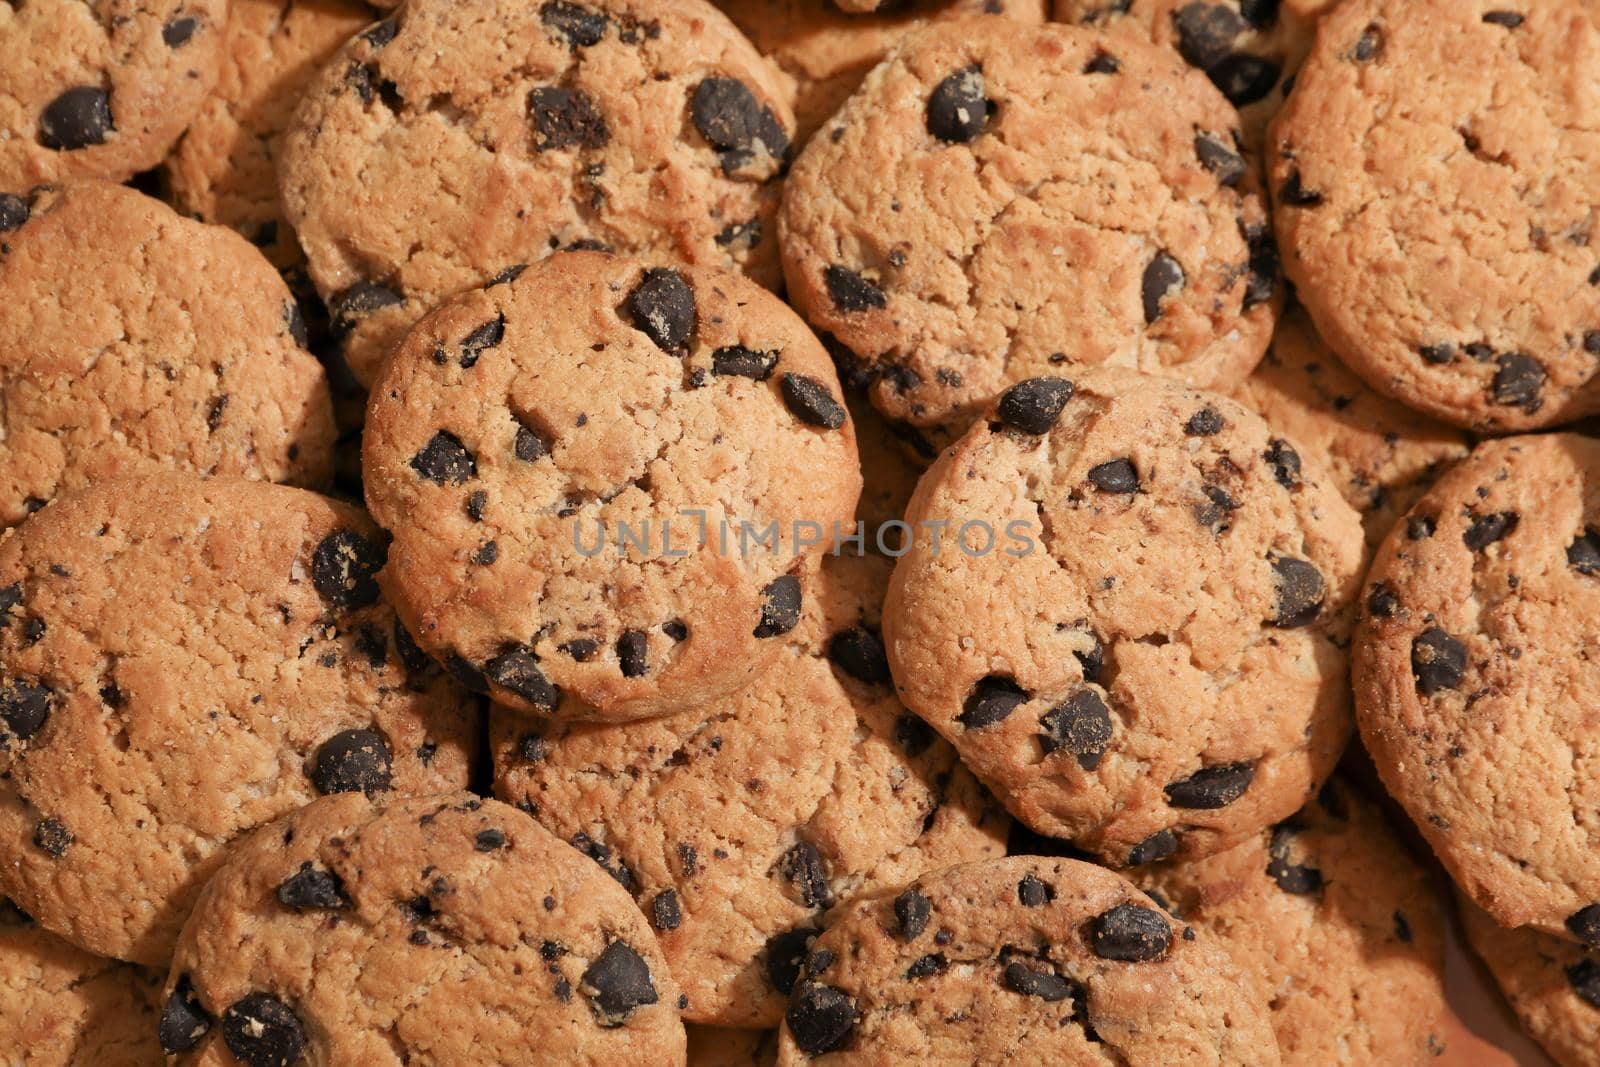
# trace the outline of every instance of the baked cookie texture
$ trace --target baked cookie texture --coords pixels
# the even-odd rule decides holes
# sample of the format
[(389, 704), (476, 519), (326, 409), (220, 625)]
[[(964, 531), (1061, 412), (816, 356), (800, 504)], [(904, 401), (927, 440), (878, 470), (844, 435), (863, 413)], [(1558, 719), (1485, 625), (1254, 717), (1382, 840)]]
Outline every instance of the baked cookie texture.
[(1116, 1062), (1135, 1067), (1243, 1064), (1278, 1065), (1281, 1061), (1259, 992), (1214, 940), (1168, 915), (1125, 879), (1101, 868), (1072, 860), (1017, 857), (949, 868), (920, 877), (898, 895), (880, 895), (850, 904), (812, 946), (786, 1014), (778, 1061), (782, 1066), (901, 1063), (1000, 1065), (1009, 1062)]
[(1024, 25), (1011, 28), (1020, 33), (1045, 21), (1047, 0), (899, 0), (865, 16), (834, 0), (712, 0), (791, 82), (797, 127), (795, 144), (801, 147), (859, 85), (868, 72), (882, 60), (905, 34), (936, 21), (995, 14)]
[(12, 191), (71, 177), (97, 177), (119, 182), (158, 163), (198, 110), (217, 80), (228, 16), (228, 0), (107, 0), (93, 4), (66, 0), (31, 0), (6, 4), (0, 14), (0, 53), (6, 60), (0, 71), (0, 190)]
[(303, 348), (304, 323), (283, 281), (257, 251), (234, 233), (182, 218), (159, 201), (110, 183), (86, 181), (0, 193), (0, 375), (6, 429), (0, 444), (0, 528), (15, 524), (62, 492), (111, 478), (175, 469), (201, 474), (236, 475), (320, 488), (332, 475), (334, 430), (327, 380), (317, 360)]
[(829, 556), (807, 597), (806, 617), (779, 662), (741, 693), (670, 718), (617, 726), (570, 725), (539, 728), (498, 712), (492, 720), (497, 795), (528, 810), (548, 828), (586, 852), (631, 892), (653, 921), (669, 963), (687, 997), (685, 1019), (720, 1026), (777, 1026), (808, 943), (820, 933), (830, 908), (895, 889), (928, 870), (1002, 855), (1009, 821), (959, 762), (954, 751), (894, 698), (882, 650), (879, 613), (891, 563), (881, 556)]
[(688, 1039), (688, 1067), (775, 1067), (778, 1035), (775, 1030), (755, 1030), (708, 1027), (689, 1024), (686, 1028)]
[(1600, 955), (1588, 947), (1529, 929), (1505, 929), (1464, 897), (1458, 904), (1469, 942), (1491, 972), (1522, 1026), (1561, 1067), (1594, 1067), (1600, 1063)]
[(1600, 691), (1593, 622), (1600, 607), (1600, 440), (1559, 433), (1487, 442), (1440, 479), (1382, 544), (1366, 581), (1353, 657), (1357, 713), (1363, 739), (1387, 788), (1407, 811), (1463, 891), (1505, 926), (1527, 926), (1593, 944), (1600, 943), (1600, 865), (1591, 843), (1591, 814), (1600, 802), (1600, 779), (1588, 771), (1596, 740), (1588, 717)]
[(324, 797), (236, 844), (199, 899), (173, 959), (162, 1020), (163, 1043), (181, 1065), (322, 1063), (362, 1064), (543, 1062), (603, 1067), (627, 1061), (684, 1067), (686, 1037), (677, 1013), (678, 990), (643, 916), (624, 892), (588, 860), (509, 806), (465, 793), (371, 801), (358, 793)]
[(0, 1046), (6, 1063), (35, 1067), (153, 1067), (163, 1061), (157, 1035), (161, 978), (139, 968), (91, 955), (40, 929), (9, 902), (0, 898), (0, 994), (6, 1009), (0, 1016)]
[(465, 786), (477, 735), (474, 703), (419, 656), (380, 597), (373, 575), (384, 559), (382, 535), (359, 510), (301, 490), (234, 479), (165, 475), (103, 484), (57, 501), (0, 541), (0, 889), (46, 929), (98, 954), (164, 967), (190, 906), (234, 838), (329, 791), (433, 792)]
[(1130, 36), (1175, 48), (1187, 63), (1201, 70), (1240, 112), (1242, 137), (1252, 152), (1259, 152), (1265, 142), (1267, 127), (1291, 91), (1299, 67), (1314, 42), (1319, 19), (1336, 5), (1337, 0), (1055, 0), (1054, 11), (1058, 20), (1091, 28), (1114, 37)]
[(285, 209), (308, 256), (310, 273), (344, 333), (346, 357), (359, 380), (370, 383), (389, 348), (416, 322), (445, 299), (561, 248), (602, 248), (643, 255), (671, 266), (718, 266), (747, 273), (767, 286), (780, 280), (773, 221), (795, 125), (779, 75), (731, 23), (704, 0), (418, 0), (358, 37), (332, 58), (308, 88), (278, 160)]
[(1351, 732), (1346, 650), (1365, 547), (1359, 521), (1312, 454), (1271, 433), (1259, 417), (1223, 397), (1132, 372), (1103, 370), (1015, 385), (920, 481), (908, 513), (917, 541), (897, 562), (884, 612), (886, 649), (901, 698), (941, 734), (1016, 816), (1037, 832), (1069, 840), (1113, 865), (1136, 865), (1173, 856), (1199, 858), (1240, 843), (1299, 810), (1329, 773)]
[(1527, 431), (1600, 411), (1600, 257), (1595, 248), (1592, 206), (1600, 197), (1600, 135), (1590, 119), (1600, 105), (1600, 84), (1590, 74), (1600, 62), (1600, 32), (1575, 0), (1559, 0), (1511, 9), (1496, 0), (1358, 0), (1329, 13), (1270, 139), (1274, 217), (1286, 269), (1325, 341), (1371, 385), (1436, 418), (1481, 431)]
[(363, 446), (366, 494), (376, 520), (395, 536), (382, 581), (420, 643), (471, 685), (524, 714), (622, 721), (681, 711), (732, 695), (759, 675), (800, 620), (802, 596), (836, 524), (848, 529), (861, 485), (853, 433), (829, 356), (796, 315), (754, 282), (714, 268), (671, 269), (598, 253), (570, 253), (545, 259), (512, 280), (459, 297), (418, 325), (396, 350), (374, 387)]
[(1203, 387), (1230, 390), (1245, 378), (1268, 346), (1279, 297), (1276, 258), (1254, 170), (1236, 143), (1238, 115), (1212, 86), (1167, 49), (1066, 26), (1047, 26), (1025, 33), (1001, 19), (975, 19), (933, 26), (907, 37), (802, 152), (787, 182), (779, 230), (790, 299), (815, 327), (830, 333), (863, 364), (875, 406), (945, 446), (1006, 386), (1030, 377), (1107, 364), (1164, 374)]
[(254, 243), (280, 269), (302, 267), (304, 259), (294, 232), (282, 213), (275, 167), (280, 137), (291, 121), (304, 89), (321, 67), (350, 37), (377, 18), (370, 6), (344, 0), (232, 0), (218, 83), (162, 166), (169, 197), (178, 210), (208, 222), (229, 226)]
[(1135, 882), (1173, 914), (1219, 944), (1262, 991), (1284, 1064), (1305, 1067), (1365, 1067), (1370, 1064), (1421, 1067), (1444, 1053), (1444, 910), (1430, 873), (1411, 858), (1376, 809), (1336, 777), (1298, 814), (1233, 849), (1196, 862), (1163, 864), (1140, 873)]
[(1263, 417), (1270, 426), (1321, 458), (1343, 498), (1361, 515), (1369, 548), (1374, 548), (1443, 470), (1470, 452), (1472, 437), (1455, 427), (1427, 418), (1375, 390), (1348, 369), (1317, 335), (1303, 309), (1295, 306), (1281, 316), (1271, 348), (1248, 380), (1234, 393), (1235, 399)]

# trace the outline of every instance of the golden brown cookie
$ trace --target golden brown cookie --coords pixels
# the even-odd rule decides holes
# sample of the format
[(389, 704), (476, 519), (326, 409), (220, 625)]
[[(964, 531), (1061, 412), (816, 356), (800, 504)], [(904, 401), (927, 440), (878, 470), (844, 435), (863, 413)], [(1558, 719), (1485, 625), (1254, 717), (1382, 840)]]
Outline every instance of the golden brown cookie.
[(686, 1027), (688, 1038), (688, 1067), (775, 1067), (777, 1046), (777, 1032), (773, 1030), (747, 1030), (707, 1027), (690, 1024)]

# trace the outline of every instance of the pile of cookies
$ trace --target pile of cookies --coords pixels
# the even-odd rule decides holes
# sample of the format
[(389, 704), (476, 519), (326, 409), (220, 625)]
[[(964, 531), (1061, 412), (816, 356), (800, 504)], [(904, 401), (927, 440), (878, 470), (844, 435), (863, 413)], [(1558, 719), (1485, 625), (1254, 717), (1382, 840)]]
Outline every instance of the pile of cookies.
[(1600, 444), (1582, 430), (1600, 403), (1600, 5), (1574, 0), (381, 0), (8, 0), (0, 10), (0, 1065), (639, 1064), (703, 1067), (898, 1064), (1338, 1065), (1464, 1063), (1443, 990), (1447, 931), (1454, 912), (1528, 1031), (1563, 1065), (1600, 1063)]

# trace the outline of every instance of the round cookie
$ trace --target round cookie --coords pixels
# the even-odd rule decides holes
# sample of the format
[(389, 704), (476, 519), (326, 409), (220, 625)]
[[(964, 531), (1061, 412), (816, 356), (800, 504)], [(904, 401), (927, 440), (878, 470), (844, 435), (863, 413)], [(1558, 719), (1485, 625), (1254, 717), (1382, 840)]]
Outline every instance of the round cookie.
[(6, 1008), (0, 1015), (0, 1062), (29, 1067), (152, 1067), (163, 1062), (157, 1034), (160, 981), (138, 968), (97, 957), (73, 947), (37, 927), (9, 902), (0, 898), (0, 997)]
[(1498, 921), (1600, 944), (1600, 862), (1591, 841), (1592, 812), (1600, 805), (1600, 778), (1590, 765), (1597, 747), (1589, 711), (1600, 698), (1600, 668), (1593, 622), (1600, 610), (1600, 440), (1563, 433), (1484, 443), (1436, 483), (1382, 544), (1366, 581), (1353, 659), (1358, 723), (1380, 776), (1465, 892)]
[(280, 269), (300, 266), (305, 261), (293, 230), (282, 213), (274, 164), (282, 132), (288, 127), (303, 91), (323, 63), (357, 32), (375, 19), (371, 7), (344, 0), (232, 0), (219, 82), (163, 165), (168, 194), (178, 210), (205, 221), (230, 226), (255, 244)]
[(1466, 899), (1459, 900), (1460, 911), (1469, 942), (1487, 966), (1524, 1029), (1562, 1067), (1600, 1067), (1600, 952), (1530, 929), (1505, 929)]
[(1317, 22), (1338, 0), (1072, 0), (1055, 0), (1055, 16), (1059, 21), (1087, 26), (1113, 36), (1130, 36), (1175, 48), (1188, 63), (1203, 71), (1240, 112), (1244, 142), (1255, 153), (1265, 142), (1267, 126), (1289, 93), (1299, 66), (1314, 42)]
[(1600, 198), (1600, 134), (1591, 119), (1600, 102), (1600, 83), (1586, 74), (1600, 64), (1600, 33), (1574, 0), (1515, 5), (1493, 0), (1353, 0), (1327, 15), (1272, 135), (1270, 168), (1277, 232), (1287, 270), (1323, 338), (1362, 378), (1408, 405), (1456, 425), (1487, 431), (1525, 431), (1600, 411), (1600, 266), (1592, 207)]
[(1231, 389), (1246, 377), (1269, 343), (1277, 304), (1276, 261), (1254, 170), (1234, 145), (1238, 115), (1205, 79), (1164, 48), (1057, 25), (1022, 33), (1002, 20), (978, 19), (930, 27), (906, 38), (799, 156), (788, 182), (779, 229), (790, 298), (813, 325), (836, 336), (871, 375), (873, 404), (946, 445), (1006, 386), (1029, 377), (1103, 364), (1135, 367), (1210, 388)]
[(352, 793), (319, 800), (242, 840), (206, 887), (183, 931), (168, 980), (161, 1030), (164, 1047), (189, 1065), (394, 1064), (545, 1063), (597, 1067), (629, 1062), (684, 1066), (685, 1040), (676, 987), (643, 916), (629, 898), (589, 861), (507, 805), (459, 793), (376, 802)]
[(707, 1027), (690, 1024), (686, 1028), (688, 1039), (688, 1067), (775, 1067), (777, 1048), (777, 1033), (773, 1030), (756, 1030)]
[(278, 160), (284, 204), (308, 257), (311, 276), (346, 336), (345, 354), (358, 379), (370, 384), (384, 356), (412, 324), (446, 299), (562, 248), (598, 248), (640, 254), (673, 266), (721, 266), (776, 286), (779, 276), (774, 219), (794, 125), (779, 75), (728, 20), (703, 0), (418, 0), (353, 40), (328, 63), (308, 88)]
[(1345, 649), (1364, 548), (1361, 526), (1310, 453), (1272, 434), (1259, 418), (1230, 400), (1131, 372), (1103, 370), (1066, 378), (1033, 379), (1015, 386), (922, 478), (908, 514), (916, 540), (896, 566), (885, 611), (885, 641), (901, 699), (955, 745), (964, 762), (1033, 830), (1071, 841), (1114, 865), (1138, 865), (1175, 854), (1196, 859), (1240, 842), (1297, 811), (1331, 770), (1350, 733)]
[[(872, 14), (849, 13), (847, 6), (834, 0), (713, 0), (772, 63), (793, 82), (797, 130), (794, 143), (801, 146), (839, 107), (904, 35), (933, 21), (995, 13), (1029, 27), (1045, 22), (1047, 0), (897, 0), (885, 12), (863, 7)], [(1013, 31), (1029, 32), (1013, 25)]]
[(820, 932), (826, 911), (858, 897), (890, 891), (928, 870), (1003, 855), (1007, 819), (959, 763), (954, 752), (894, 698), (882, 654), (878, 615), (891, 562), (881, 556), (830, 555), (807, 598), (805, 619), (780, 661), (742, 693), (674, 717), (618, 726), (574, 725), (535, 729), (513, 715), (492, 717), (498, 795), (527, 809), (550, 830), (584, 850), (624, 885), (652, 918), (670, 966), (687, 996), (685, 1019), (718, 1026), (770, 1027), (778, 1024), (808, 941)]
[(1424, 1067), (1444, 1052), (1444, 912), (1430, 873), (1413, 860), (1373, 806), (1335, 778), (1296, 816), (1226, 852), (1193, 863), (1163, 864), (1140, 873), (1137, 884), (1177, 917), (1220, 945), (1263, 992), (1284, 1064), (1302, 1067)]
[(0, 190), (14, 190), (71, 177), (98, 177), (120, 182), (158, 163), (192, 118), (217, 80), (228, 13), (228, 0), (108, 0), (90, 5), (72, 0), (29, 0), (0, 7), (0, 112)]
[(1264, 1004), (1227, 955), (1204, 935), (1173, 921), (1126, 880), (1101, 868), (1072, 860), (1021, 857), (959, 866), (922, 876), (898, 895), (885, 895), (848, 905), (811, 948), (785, 1017), (778, 1060), (781, 1067), (899, 1063), (970, 1064), (1114, 1062), (1132, 1067), (1172, 1067), (1280, 1064)]
[(382, 537), (360, 511), (301, 490), (233, 479), (166, 475), (109, 483), (60, 499), (0, 541), (0, 890), (49, 930), (95, 953), (163, 967), (194, 898), (235, 837), (324, 793), (349, 790), (431, 792), (465, 786), (476, 737), (476, 708), (400, 634), (372, 576), (383, 561)]
[(1270, 350), (1248, 380), (1234, 394), (1236, 400), (1262, 416), (1271, 427), (1319, 457), (1348, 504), (1362, 515), (1368, 546), (1373, 549), (1431, 484), (1441, 470), (1469, 453), (1472, 442), (1466, 433), (1422, 416), (1372, 389), (1342, 364), (1319, 338), (1304, 311), (1296, 305), (1281, 317)]
[(0, 385), (5, 426), (0, 445), (0, 528), (15, 524), (62, 492), (111, 478), (169, 469), (323, 486), (332, 474), (334, 429), (327, 380), (315, 358), (302, 348), (303, 325), (287, 287), (261, 255), (233, 232), (184, 219), (159, 202), (108, 182), (77, 182), (0, 196)]
[(801, 593), (834, 526), (847, 527), (861, 486), (853, 434), (828, 353), (781, 301), (745, 278), (712, 268), (675, 270), (597, 253), (569, 253), (534, 264), (516, 278), (457, 298), (418, 325), (396, 349), (373, 388), (364, 445), (365, 487), (374, 516), (395, 538), (382, 581), (420, 643), (468, 683), (526, 714), (549, 714), (568, 693), (562, 715), (611, 721), (645, 718), (692, 708), (741, 689), (778, 655), (781, 637), (799, 622)]

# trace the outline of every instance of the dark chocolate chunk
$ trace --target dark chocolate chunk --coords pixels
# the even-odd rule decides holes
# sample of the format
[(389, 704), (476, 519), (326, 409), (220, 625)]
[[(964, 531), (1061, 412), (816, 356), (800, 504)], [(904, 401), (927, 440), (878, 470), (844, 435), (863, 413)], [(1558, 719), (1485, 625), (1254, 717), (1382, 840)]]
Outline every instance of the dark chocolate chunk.
[(656, 1003), (658, 997), (648, 965), (641, 955), (623, 941), (617, 940), (610, 943), (604, 951), (581, 975), (581, 987), (602, 1022), (608, 1028), (623, 1025), (637, 1008)]
[(945, 143), (960, 144), (971, 142), (983, 133), (993, 106), (986, 97), (984, 79), (980, 67), (971, 66), (946, 76), (935, 88), (926, 105), (926, 128), (931, 135)]
[(694, 291), (682, 274), (669, 268), (652, 268), (644, 272), (639, 283), (627, 297), (624, 306), (635, 328), (643, 332), (663, 351), (678, 354), (688, 343), (699, 325)]
[(808, 981), (796, 988), (784, 1017), (791, 1037), (802, 1052), (812, 1056), (822, 1054), (842, 1046), (855, 1028), (856, 1008), (851, 998), (837, 988), (816, 981)]
[(858, 273), (838, 265), (829, 265), (824, 272), (824, 281), (833, 304), (838, 311), (850, 313), (886, 308), (887, 300), (884, 291)]
[(1113, 732), (1111, 716), (1105, 703), (1093, 689), (1080, 689), (1041, 717), (1040, 741), (1046, 755), (1061, 751), (1072, 753), (1081, 768), (1087, 771), (1097, 770)]
[(540, 9), (541, 22), (574, 49), (593, 46), (603, 40), (609, 21), (605, 15), (577, 4), (558, 0), (547, 0)]
[(440, 485), (460, 485), (477, 475), (476, 456), (466, 448), (461, 439), (448, 431), (440, 430), (410, 459), (410, 466), (423, 478)]
[(1145, 269), (1141, 283), (1141, 294), (1145, 323), (1152, 324), (1161, 318), (1166, 300), (1184, 288), (1186, 279), (1185, 272), (1176, 259), (1164, 250), (1157, 253)]
[(802, 608), (802, 588), (799, 579), (792, 575), (781, 575), (770, 582), (762, 589), (763, 603), (759, 622), (753, 631), (755, 637), (765, 639), (789, 633), (799, 624)]
[(196, 1047), (213, 1025), (213, 1019), (197, 1001), (189, 975), (183, 974), (164, 1004), (158, 1030), (159, 1042), (163, 1051), (170, 1055), (190, 1050)]
[(297, 910), (316, 909), (347, 909), (352, 906), (339, 876), (331, 871), (316, 867), (311, 861), (304, 861), (296, 872), (279, 884), (275, 895), (280, 904)]
[(39, 141), (47, 148), (54, 150), (78, 150), (102, 144), (115, 129), (110, 104), (110, 95), (107, 90), (94, 86), (79, 86), (62, 92), (42, 112), (39, 125)]
[(978, 681), (966, 699), (958, 719), (967, 729), (979, 729), (997, 724), (1009, 716), (1015, 709), (1028, 701), (1029, 695), (1010, 677), (998, 675), (989, 675)]
[(609, 128), (593, 100), (585, 92), (554, 86), (539, 86), (530, 90), (527, 100), (528, 112), (535, 131), (534, 148), (536, 152), (572, 149), (600, 149), (609, 142)]
[(914, 941), (925, 931), (931, 915), (931, 902), (927, 897), (912, 889), (908, 889), (896, 897), (893, 903), (893, 908), (900, 926), (902, 938), (908, 942)]
[(1213, 810), (1225, 807), (1237, 801), (1248, 789), (1255, 774), (1255, 763), (1246, 761), (1205, 767), (1186, 778), (1169, 783), (1164, 789), (1169, 805), (1179, 808), (1202, 810)]
[(387, 551), (385, 544), (350, 530), (339, 530), (325, 537), (314, 550), (311, 569), (313, 584), (317, 591), (336, 611), (352, 611), (377, 603), (381, 595), (375, 576), (386, 563)]
[(1074, 391), (1073, 383), (1065, 378), (1040, 377), (1023, 381), (1007, 389), (1000, 399), (996, 414), (1002, 424), (1031, 435), (1043, 435), (1053, 427)]
[(1138, 492), (1140, 488), (1140, 481), (1136, 468), (1128, 457), (1119, 457), (1096, 465), (1088, 471), (1087, 480), (1102, 492), (1117, 494), (1130, 494)]
[(715, 349), (712, 358), (712, 369), (714, 374), (721, 376), (738, 376), (760, 381), (766, 380), (775, 368), (780, 354), (777, 350), (769, 351), (759, 351), (736, 345)]
[(1278, 627), (1288, 629), (1304, 627), (1312, 623), (1319, 614), (1326, 597), (1326, 583), (1320, 571), (1310, 562), (1292, 557), (1282, 556), (1270, 559), (1275, 590), (1275, 613), (1271, 623)]
[(484, 672), (489, 681), (511, 692), (541, 711), (554, 712), (560, 701), (560, 689), (550, 682), (538, 665), (538, 658), (529, 646), (518, 645), (507, 648), (487, 663)]
[(1439, 627), (1431, 627), (1419, 635), (1413, 642), (1411, 656), (1412, 668), (1418, 690), (1426, 697), (1443, 690), (1457, 688), (1467, 669), (1467, 649), (1463, 643)]
[(1124, 962), (1147, 962), (1163, 957), (1173, 937), (1170, 923), (1159, 911), (1135, 903), (1125, 902), (1114, 907), (1090, 921), (1090, 941), (1093, 952), (1100, 958)]
[(289, 1006), (276, 996), (261, 991), (248, 995), (231, 1005), (223, 1014), (222, 1029), (225, 1044), (235, 1058), (247, 1067), (287, 1067), (299, 1059), (306, 1049), (307, 1037), (303, 1023)]
[(369, 796), (390, 789), (392, 776), (392, 759), (388, 745), (380, 733), (368, 729), (351, 729), (333, 735), (319, 747), (311, 774), (313, 784), (324, 795), (360, 791)]

